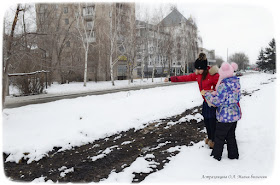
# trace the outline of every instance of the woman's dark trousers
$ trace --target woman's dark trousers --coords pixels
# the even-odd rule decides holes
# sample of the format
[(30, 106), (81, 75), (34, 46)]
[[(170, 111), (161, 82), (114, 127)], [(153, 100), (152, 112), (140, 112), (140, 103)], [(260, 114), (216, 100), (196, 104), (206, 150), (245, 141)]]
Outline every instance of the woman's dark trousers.
[(208, 137), (210, 140), (214, 141), (216, 128), (216, 121), (217, 123), (216, 116), (216, 107), (209, 107), (207, 103), (204, 100), (202, 108), (202, 114), (204, 118), (204, 122), (206, 129)]
[(236, 139), (235, 133), (237, 122), (228, 123), (224, 123), (218, 122), (216, 126), (215, 144), (211, 154), (212, 155), (218, 160), (220, 160), (222, 155), (224, 143), (227, 142), (228, 158), (233, 159), (238, 159), (239, 157), (238, 149)]
[(204, 121), (208, 137), (208, 138), (214, 142), (215, 137), (216, 125), (216, 118), (205, 118)]

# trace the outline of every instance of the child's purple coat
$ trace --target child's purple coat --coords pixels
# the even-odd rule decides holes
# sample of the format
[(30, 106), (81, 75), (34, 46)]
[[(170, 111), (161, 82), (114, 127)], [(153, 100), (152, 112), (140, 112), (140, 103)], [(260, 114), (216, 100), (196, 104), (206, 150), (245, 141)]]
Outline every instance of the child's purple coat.
[(240, 100), (241, 95), (239, 77), (238, 79), (235, 75), (234, 77), (231, 77), (223, 79), (220, 84), (217, 88), (217, 93), (206, 92), (205, 95), (206, 100), (207, 100), (213, 104), (217, 107), (216, 117), (219, 122), (224, 122), (226, 123), (231, 122), (235, 122), (241, 119), (241, 110), (238, 104)]

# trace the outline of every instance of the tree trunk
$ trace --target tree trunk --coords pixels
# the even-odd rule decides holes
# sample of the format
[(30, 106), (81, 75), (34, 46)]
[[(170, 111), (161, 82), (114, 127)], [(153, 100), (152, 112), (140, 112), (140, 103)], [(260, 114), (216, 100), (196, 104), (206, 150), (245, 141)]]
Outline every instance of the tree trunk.
[(143, 81), (144, 75), (144, 59), (141, 64), (141, 81)]
[(155, 60), (153, 63), (152, 78), (152, 82), (154, 82), (154, 77), (155, 65)]
[[(22, 12), (22, 9), (20, 9), (20, 3), (19, 5), (18, 3), (17, 8), (13, 22), (10, 36), (8, 37), (7, 44), (7, 57), (6, 61), (3, 57), (3, 78), (2, 83), (3, 81), (2, 96), (2, 108), (4, 108), (4, 104), (6, 96), (9, 95), (9, 85), (8, 72), (9, 60), (11, 56), (12, 46), (14, 35), (15, 28), (18, 20), (18, 15), (21, 10)], [(5, 25), (3, 28), (3, 33), (6, 33), (4, 32), (5, 28)]]
[(110, 55), (110, 73), (112, 85), (115, 86), (114, 82), (113, 71), (113, 66), (112, 59), (112, 55)]
[(84, 75), (84, 87), (86, 87), (87, 77), (87, 68), (88, 54), (88, 46), (85, 52), (85, 62)]
[(110, 24), (110, 73), (112, 85), (115, 86), (113, 72), (113, 61), (112, 56), (113, 58), (113, 52), (114, 38), (115, 34), (113, 37), (113, 29), (112, 31), (113, 27), (113, 3), (110, 8), (110, 17), (111, 15)]
[[(100, 26), (99, 28), (99, 34), (98, 38), (99, 36), (98, 41), (99, 39), (98, 48), (98, 52), (99, 54), (98, 59), (98, 63), (96, 64), (95, 75), (95, 82), (97, 82), (98, 73), (98, 69), (99, 65), (101, 62), (101, 47), (102, 47), (100, 43), (101, 35)], [(107, 61), (105, 65), (106, 69), (105, 71), (107, 72)], [(106, 77), (107, 79), (107, 75), (106, 73)]]

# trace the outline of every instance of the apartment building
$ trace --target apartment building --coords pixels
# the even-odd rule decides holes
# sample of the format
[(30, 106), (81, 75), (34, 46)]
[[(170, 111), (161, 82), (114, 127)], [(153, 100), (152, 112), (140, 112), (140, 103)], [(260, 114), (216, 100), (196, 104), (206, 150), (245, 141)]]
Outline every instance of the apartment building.
[(204, 48), (199, 47), (201, 48), (199, 48), (199, 52), (198, 54), (202, 52), (205, 53), (208, 61), (208, 65), (211, 66), (215, 65), (216, 63), (215, 54), (215, 50), (208, 50)]
[[(122, 55), (124, 40), (129, 32), (129, 24), (135, 24), (130, 20), (135, 20), (135, 3), (62, 3), (58, 4), (44, 3), (37, 3), (36, 9), (38, 40), (38, 48), (45, 59), (46, 63), (45, 65), (46, 69), (52, 72), (52, 77), (54, 81), (60, 81), (64, 83), (68, 81), (81, 81), (83, 77), (85, 65), (85, 58), (88, 57), (87, 68), (88, 80), (101, 81), (110, 80), (110, 67), (109, 60), (110, 54), (111, 40), (114, 40), (114, 48), (116, 48), (112, 57), (115, 59), (118, 58), (118, 62), (114, 67), (113, 75), (115, 79), (124, 75), (124, 70), (120, 69), (126, 69), (127, 61), (127, 57)], [(88, 43), (88, 55), (85, 57), (85, 52), (84, 43)], [(114, 30), (114, 39), (110, 34), (110, 30)]]
[[(191, 17), (187, 19), (175, 8), (164, 18), (156, 25), (151, 24), (135, 19), (135, 3), (69, 3), (55, 4), (41, 3), (36, 5), (38, 41), (38, 48), (45, 59), (45, 64), (46, 70), (52, 71), (52, 77), (54, 81), (60, 81), (64, 83), (68, 81), (82, 81), (84, 76), (85, 58), (88, 57), (87, 68), (87, 76), (89, 81), (99, 81), (110, 80), (110, 58), (115, 64), (113, 68), (113, 79), (128, 79), (131, 75), (135, 78), (140, 78), (143, 73), (145, 77), (154, 76), (180, 75), (193, 72), (193, 64), (199, 51), (200, 39), (197, 33), (197, 26)], [(83, 43), (88, 42), (89, 44), (87, 57), (85, 54), (85, 48)]]
[(144, 71), (145, 76), (151, 76), (153, 69), (155, 76), (166, 76), (167, 74), (174, 75), (181, 75), (187, 73), (192, 72), (193, 68), (193, 63), (196, 57), (197, 57), (199, 41), (196, 24), (194, 22), (191, 17), (188, 19), (183, 16), (175, 7), (158, 25), (154, 25), (146, 23), (143, 21), (136, 21), (137, 33), (138, 41), (137, 50), (137, 65), (138, 63), (137, 72), (138, 76), (141, 76), (141, 72)]

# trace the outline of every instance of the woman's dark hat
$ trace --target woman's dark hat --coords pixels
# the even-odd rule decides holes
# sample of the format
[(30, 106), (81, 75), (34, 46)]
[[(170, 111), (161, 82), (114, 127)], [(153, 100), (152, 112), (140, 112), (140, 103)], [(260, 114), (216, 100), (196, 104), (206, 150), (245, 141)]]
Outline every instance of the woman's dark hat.
[(207, 68), (207, 63), (208, 63), (207, 59), (205, 60), (201, 60), (197, 59), (194, 64), (195, 68), (195, 69), (199, 69), (200, 70), (201, 69), (206, 70)]

